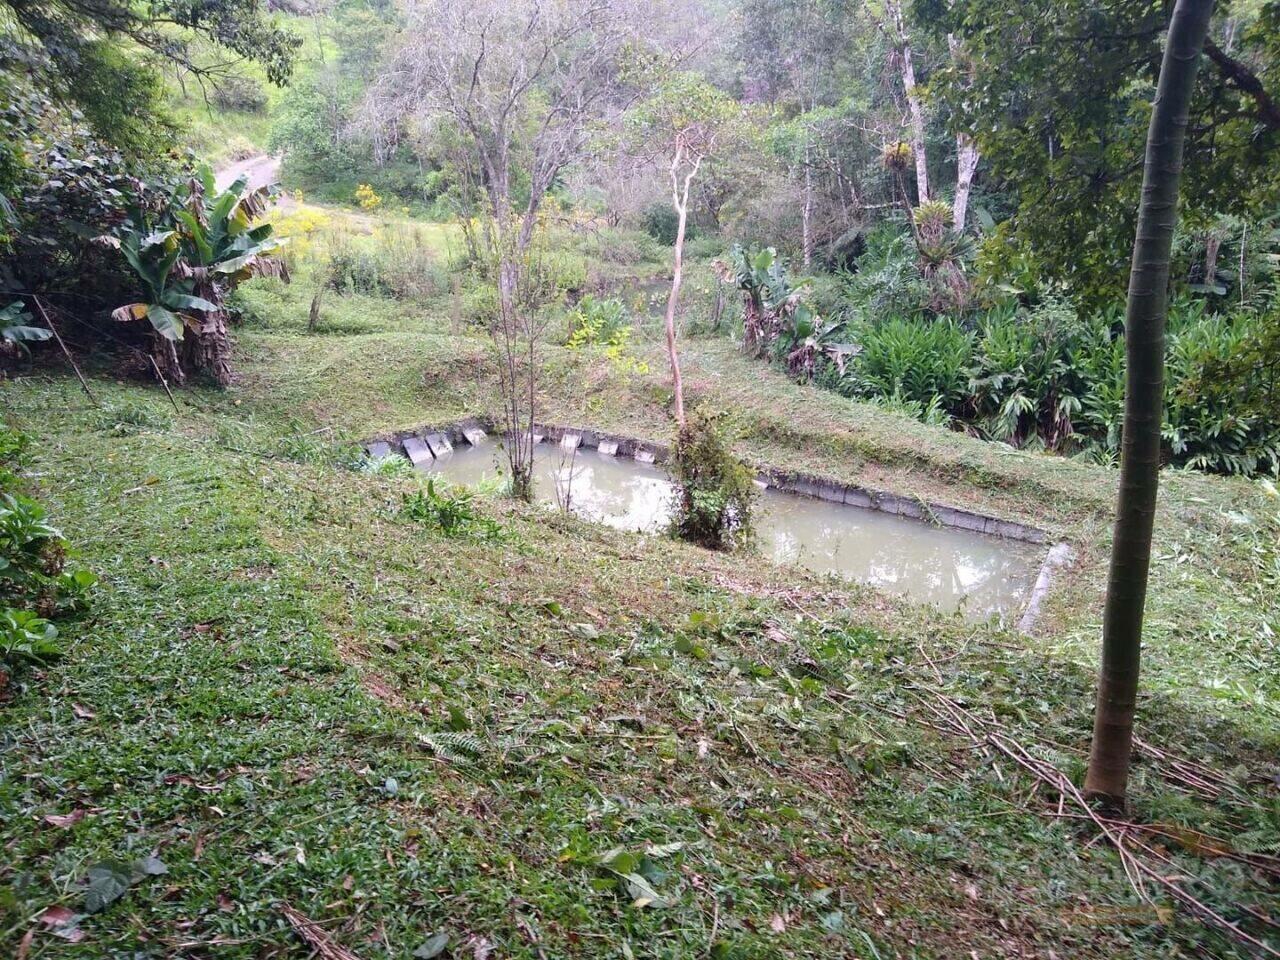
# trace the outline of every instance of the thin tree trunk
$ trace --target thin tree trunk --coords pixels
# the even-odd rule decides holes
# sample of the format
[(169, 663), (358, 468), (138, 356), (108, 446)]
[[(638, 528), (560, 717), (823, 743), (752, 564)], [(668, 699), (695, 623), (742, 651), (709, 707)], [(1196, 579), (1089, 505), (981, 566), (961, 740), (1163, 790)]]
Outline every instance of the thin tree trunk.
[(1202, 283), (1211, 290), (1216, 284), (1217, 264), (1223, 236), (1215, 228), (1207, 234)]
[[(980, 158), (980, 152), (978, 146), (966, 132), (959, 130), (956, 134), (957, 162), (957, 179), (953, 203), (953, 230), (957, 233), (963, 233), (966, 225), (967, 210), (972, 184)], [(959, 42), (950, 33), (947, 38), (953, 61), (959, 63), (960, 58)]]
[(1147, 141), (1143, 186), (1131, 269), (1126, 320), (1126, 392), (1120, 479), (1103, 628), (1102, 652), (1091, 753), (1085, 786), (1087, 794), (1114, 805), (1124, 803), (1132, 749), (1133, 724), (1140, 669), (1141, 635), (1158, 486), (1163, 389), (1164, 341), (1171, 251), (1189, 103), (1212, 8), (1212, 0), (1177, 0), (1171, 21)]
[(804, 193), (802, 215), (802, 257), (803, 269), (807, 272), (811, 269), (813, 244), (811, 220), (813, 197), (812, 166), (810, 160), (810, 146), (808, 142), (806, 133), (806, 140), (804, 154)]
[(675, 418), (681, 428), (685, 423), (682, 379), (676, 342), (675, 317), (682, 280), (683, 254), (687, 221), (688, 197), (691, 183), (698, 170), (701, 161), (700, 157), (693, 160), (681, 186), (679, 171), (686, 157), (684, 147), (677, 147), (671, 166), (671, 174), (673, 203), (678, 219), (674, 251), (672, 286), (668, 301), (665, 318), (666, 341), (672, 373)]
[(962, 233), (965, 228), (967, 210), (972, 184), (980, 158), (979, 148), (967, 134), (958, 133), (956, 137), (957, 151), (957, 180), (953, 204), (953, 230), (957, 233)]
[(915, 161), (918, 203), (923, 204), (930, 200), (930, 190), (925, 143), (925, 120), (923, 106), (917, 89), (911, 45), (906, 30), (900, 0), (888, 0), (885, 6), (893, 21), (905, 95), (910, 113), (911, 145)]

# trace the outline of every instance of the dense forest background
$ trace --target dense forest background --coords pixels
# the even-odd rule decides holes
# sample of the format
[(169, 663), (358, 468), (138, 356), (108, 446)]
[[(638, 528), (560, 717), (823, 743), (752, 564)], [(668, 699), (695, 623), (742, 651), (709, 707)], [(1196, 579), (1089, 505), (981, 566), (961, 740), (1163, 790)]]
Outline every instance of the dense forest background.
[[(616, 290), (620, 274), (665, 276), (677, 223), (663, 146), (638, 134), (647, 100), (663, 95), (708, 106), (667, 80), (690, 77), (723, 101), (715, 139), (690, 186), (687, 236), (694, 280), (680, 307), (684, 333), (727, 334), (827, 387), (1014, 445), (1115, 460), (1122, 398), (1122, 306), (1141, 178), (1142, 147), (1169, 5), (1129, 0), (1118, 4), (824, 0), (684, 0), (645, 12), (641, 3), (609, 5), (636, 17), (566, 162), (557, 162), (539, 215), (552, 226), (563, 287), (575, 304), (586, 293), (591, 338), (609, 339), (634, 310)], [(1, 282), (19, 320), (35, 293), (116, 337), (132, 335), (102, 319), (138, 288), (126, 262), (94, 238), (115, 229), (130, 209), (204, 159), (218, 167), (266, 154), (280, 157), (283, 188), (307, 205), (280, 229), (304, 235), (316, 228), (316, 203), (359, 209), (379, 222), (470, 224), (491, 205), (490, 178), (457, 116), (431, 107), (414, 84), (426, 29), (413, 5), (356, 1), (260, 4), (255, 0), (163, 4), (146, 13), (110, 0), (84, 5), (0, 5), (8, 29), (0, 43), (0, 184), (6, 228)], [(1280, 3), (1246, 0), (1219, 6), (1192, 107), (1170, 323), (1165, 434), (1168, 460), (1225, 473), (1274, 473), (1280, 463), (1276, 281), (1280, 180), (1273, 157), (1280, 140)], [(316, 284), (412, 299), (454, 293), (464, 320), (483, 324), (496, 301), (467, 238), (442, 262), (383, 263), (364, 240), (327, 251)], [(516, 110), (508, 187), (517, 207), (529, 199), (536, 170), (536, 97)], [(750, 313), (772, 302), (779, 334), (754, 344)], [(476, 25), (501, 14), (498, 5), (443, 4)]]

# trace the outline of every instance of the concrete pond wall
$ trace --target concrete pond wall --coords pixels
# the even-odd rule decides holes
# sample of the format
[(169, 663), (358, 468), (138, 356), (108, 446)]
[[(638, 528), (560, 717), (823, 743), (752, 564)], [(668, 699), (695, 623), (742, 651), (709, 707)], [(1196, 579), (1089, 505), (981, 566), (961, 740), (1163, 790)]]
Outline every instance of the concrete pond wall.
[[(1041, 529), (1015, 521), (984, 515), (944, 504), (835, 481), (815, 475), (757, 465), (757, 481), (763, 487), (833, 503), (905, 517), (940, 526), (1036, 545), (1049, 542), (1049, 535)], [(482, 418), (470, 418), (447, 424), (394, 433), (370, 440), (363, 445), (370, 457), (404, 455), (417, 467), (430, 468), (430, 463), (456, 449), (477, 445), (495, 432), (493, 422)], [(632, 459), (645, 464), (662, 464), (671, 456), (669, 446), (607, 432), (555, 424), (534, 424), (535, 441), (568, 449), (587, 448), (606, 456)], [(1068, 544), (1057, 543), (1045, 558), (1017, 625), (1022, 631), (1031, 632), (1057, 572), (1069, 564), (1074, 557)]]
[[(1049, 536), (1041, 529), (1014, 521), (982, 515), (971, 511), (852, 484), (845, 484), (810, 474), (757, 466), (757, 480), (762, 486), (807, 497), (898, 515), (940, 525), (1033, 544), (1046, 543)], [(405, 455), (417, 466), (449, 453), (456, 447), (472, 446), (493, 432), (493, 422), (472, 418), (436, 427), (425, 427), (373, 440), (363, 445), (370, 456)], [(605, 455), (634, 459), (640, 462), (662, 464), (671, 456), (668, 446), (595, 430), (551, 424), (534, 424), (536, 442), (594, 449)]]

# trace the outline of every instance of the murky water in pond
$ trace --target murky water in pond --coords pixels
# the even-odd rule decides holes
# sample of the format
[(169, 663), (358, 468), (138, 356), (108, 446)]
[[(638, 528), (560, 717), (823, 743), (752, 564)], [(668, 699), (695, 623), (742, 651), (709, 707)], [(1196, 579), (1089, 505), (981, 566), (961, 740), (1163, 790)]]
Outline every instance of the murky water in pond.
[[(1040, 551), (1034, 546), (770, 489), (761, 496), (755, 519), (760, 553), (779, 563), (793, 563), (821, 572), (831, 572), (907, 595), (948, 611), (962, 608), (971, 615), (1016, 614), (1035, 580)], [(674, 495), (672, 483), (661, 468), (624, 458), (607, 457), (591, 449), (579, 449), (570, 462), (558, 446), (539, 445), (535, 459), (535, 488), (538, 499), (553, 504), (568, 486), (574, 513), (622, 529), (656, 533), (667, 524)], [(497, 443), (489, 441), (474, 449), (461, 449), (425, 467), (455, 483), (470, 485), (498, 475), (502, 455)]]

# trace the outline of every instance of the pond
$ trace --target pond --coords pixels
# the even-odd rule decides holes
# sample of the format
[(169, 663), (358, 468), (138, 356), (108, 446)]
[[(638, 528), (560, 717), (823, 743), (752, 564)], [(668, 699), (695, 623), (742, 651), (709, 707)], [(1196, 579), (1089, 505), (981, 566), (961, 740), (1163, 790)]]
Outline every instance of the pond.
[[(763, 491), (756, 511), (757, 547), (763, 555), (780, 564), (796, 564), (821, 573), (833, 573), (904, 595), (947, 611), (961, 610), (978, 618), (1000, 613), (1012, 619), (1025, 602), (1036, 578), (1042, 551), (1035, 545), (933, 524), (875, 510), (839, 504), (770, 488)], [(539, 445), (535, 459), (535, 489), (537, 499), (548, 504), (562, 503), (567, 495), (573, 513), (622, 530), (660, 533), (670, 520), (675, 486), (661, 467), (584, 448), (569, 453), (554, 444)], [(476, 485), (506, 469), (499, 443), (487, 438), (474, 447), (463, 447), (422, 467), (456, 484)]]

